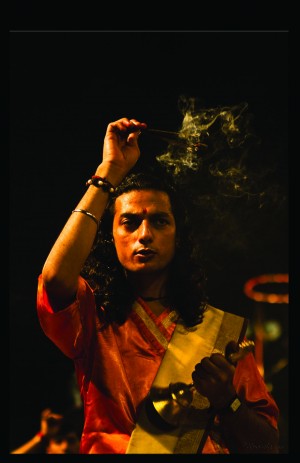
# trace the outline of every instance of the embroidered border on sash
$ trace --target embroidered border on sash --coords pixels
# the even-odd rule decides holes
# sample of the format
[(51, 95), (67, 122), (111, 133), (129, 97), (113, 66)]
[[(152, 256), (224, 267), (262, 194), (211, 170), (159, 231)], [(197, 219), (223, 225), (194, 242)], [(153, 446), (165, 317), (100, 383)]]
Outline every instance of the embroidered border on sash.
[(169, 343), (168, 341), (163, 335), (153, 320), (149, 316), (138, 302), (134, 302), (133, 309), (137, 315), (141, 318), (149, 330), (159, 343), (166, 349), (167, 349)]

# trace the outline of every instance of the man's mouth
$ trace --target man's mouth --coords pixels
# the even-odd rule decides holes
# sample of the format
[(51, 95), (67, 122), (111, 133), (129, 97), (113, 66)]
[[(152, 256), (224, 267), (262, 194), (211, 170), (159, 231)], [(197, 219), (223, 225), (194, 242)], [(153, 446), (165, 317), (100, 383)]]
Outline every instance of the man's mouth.
[(153, 250), (149, 248), (141, 248), (134, 252), (134, 255), (142, 257), (150, 257), (156, 254), (157, 253)]

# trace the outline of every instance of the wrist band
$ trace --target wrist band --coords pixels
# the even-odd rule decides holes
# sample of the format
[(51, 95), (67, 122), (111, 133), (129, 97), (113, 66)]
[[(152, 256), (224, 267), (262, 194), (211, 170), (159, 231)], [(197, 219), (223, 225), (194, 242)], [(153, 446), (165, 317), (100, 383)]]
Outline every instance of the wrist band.
[(218, 411), (219, 414), (223, 415), (228, 413), (235, 414), (242, 404), (237, 394), (235, 396), (227, 406), (219, 410)]
[(92, 185), (98, 188), (102, 188), (103, 191), (109, 193), (114, 193), (115, 191), (115, 187), (104, 177), (102, 177), (94, 175), (93, 177), (86, 182), (86, 186), (88, 186)]
[(84, 214), (91, 218), (97, 225), (97, 228), (99, 224), (97, 218), (91, 213), (83, 209), (76, 209), (72, 211), (72, 213), (77, 212), (79, 212)]
[(42, 432), (40, 431), (36, 433), (36, 436), (42, 439), (44, 436), (45, 438), (45, 434)]

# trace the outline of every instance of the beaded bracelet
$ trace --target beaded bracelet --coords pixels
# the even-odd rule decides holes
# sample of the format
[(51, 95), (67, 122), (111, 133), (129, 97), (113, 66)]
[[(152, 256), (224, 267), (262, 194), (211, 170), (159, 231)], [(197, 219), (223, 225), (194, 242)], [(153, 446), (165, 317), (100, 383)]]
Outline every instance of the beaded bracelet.
[(86, 182), (86, 186), (88, 186), (92, 185), (98, 188), (102, 188), (103, 191), (109, 193), (114, 193), (115, 191), (115, 187), (104, 177), (93, 175), (91, 179), (90, 179)]

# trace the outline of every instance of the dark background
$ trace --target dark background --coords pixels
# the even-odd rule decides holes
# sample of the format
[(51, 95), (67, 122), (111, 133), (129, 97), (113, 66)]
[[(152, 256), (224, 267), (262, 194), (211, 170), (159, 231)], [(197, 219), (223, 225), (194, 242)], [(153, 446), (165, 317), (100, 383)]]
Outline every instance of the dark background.
[[(103, 138), (108, 123), (124, 116), (147, 122), (149, 127), (175, 131), (179, 129), (182, 117), (177, 106), (180, 94), (200, 98), (205, 107), (233, 105), (246, 101), (253, 116), (253, 123), (261, 141), (262, 158), (257, 161), (257, 169), (274, 169), (272, 180), (284, 197), (288, 189), (288, 33), (284, 31), (229, 31), (101, 32), (11, 31), (10, 36), (10, 161), (11, 171), (10, 194), (10, 398), (10, 450), (19, 445), (38, 431), (40, 411), (48, 406), (60, 412), (74, 406), (73, 365), (45, 336), (38, 323), (35, 306), (37, 279), (49, 251), (70, 213), (86, 189), (85, 183), (100, 162)], [(251, 328), (258, 305), (244, 295), (243, 286), (248, 279), (261, 274), (288, 273), (288, 201), (258, 211), (253, 216), (246, 248), (240, 253), (217, 252), (218, 265), (208, 267), (208, 285), (211, 305), (249, 317)], [(282, 332), (277, 341), (265, 341), (265, 369), (277, 400), (282, 409), (282, 453), (288, 449), (288, 366), (273, 374), (272, 369), (277, 362), (288, 357), (289, 317), (287, 304), (261, 304), (265, 319), (275, 320), (281, 326)]]

